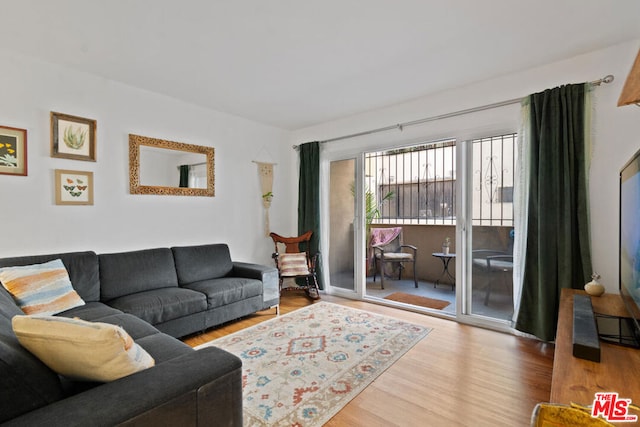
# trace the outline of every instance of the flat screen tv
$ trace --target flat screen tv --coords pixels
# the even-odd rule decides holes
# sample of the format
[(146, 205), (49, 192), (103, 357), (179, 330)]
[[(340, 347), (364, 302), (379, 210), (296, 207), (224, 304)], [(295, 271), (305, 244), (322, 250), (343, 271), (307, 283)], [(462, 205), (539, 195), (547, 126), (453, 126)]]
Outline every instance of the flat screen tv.
[(618, 344), (631, 346), (636, 348), (640, 347), (640, 149), (623, 167), (620, 172), (619, 189), (619, 282), (620, 294), (628, 311), (629, 317), (598, 316), (598, 328), (601, 339)]

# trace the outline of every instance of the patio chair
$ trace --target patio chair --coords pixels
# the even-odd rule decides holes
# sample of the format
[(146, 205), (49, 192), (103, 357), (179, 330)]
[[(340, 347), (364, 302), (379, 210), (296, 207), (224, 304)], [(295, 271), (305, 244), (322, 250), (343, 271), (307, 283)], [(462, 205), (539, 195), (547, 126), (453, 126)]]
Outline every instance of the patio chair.
[[(316, 267), (319, 253), (311, 255), (309, 251), (309, 242), (313, 233), (312, 231), (308, 231), (300, 236), (292, 237), (285, 237), (272, 232), (270, 235), (274, 242), (275, 250), (272, 255), (279, 273), (279, 284), (280, 294), (284, 290), (304, 290), (308, 297), (315, 300), (320, 298), (318, 283), (316, 275)], [(298, 279), (304, 279), (303, 285), (296, 280), (297, 286), (291, 287), (283, 288), (283, 283), (285, 278)], [(283, 246), (285, 250), (284, 253), (280, 253)]]
[(501, 281), (507, 289), (510, 296), (513, 297), (513, 282), (512, 278), (513, 272), (513, 255), (502, 251), (486, 249), (478, 249), (472, 251), (472, 263), (474, 269), (479, 270), (488, 274), (488, 281), (485, 292), (484, 306), (488, 305), (491, 293), (496, 282)]
[(515, 232), (512, 228), (509, 233), (509, 237), (506, 250), (486, 249), (478, 249), (472, 250), (472, 262), (474, 270), (487, 273), (488, 277), (488, 281), (485, 292), (484, 306), (488, 305), (490, 296), (496, 282), (501, 281), (506, 288), (509, 295), (513, 298), (513, 248)]
[(403, 238), (402, 227), (393, 227), (389, 228), (373, 228), (371, 231), (371, 238), (370, 245), (373, 253), (374, 273), (373, 280), (375, 283), (378, 270), (380, 270), (381, 285), (381, 289), (384, 289), (384, 281), (387, 268), (390, 263), (394, 265), (398, 268), (398, 280), (402, 279), (402, 272), (405, 268), (404, 263), (411, 263), (413, 267), (413, 276), (415, 288), (418, 288), (418, 283), (416, 271), (417, 250), (416, 246), (403, 244)]

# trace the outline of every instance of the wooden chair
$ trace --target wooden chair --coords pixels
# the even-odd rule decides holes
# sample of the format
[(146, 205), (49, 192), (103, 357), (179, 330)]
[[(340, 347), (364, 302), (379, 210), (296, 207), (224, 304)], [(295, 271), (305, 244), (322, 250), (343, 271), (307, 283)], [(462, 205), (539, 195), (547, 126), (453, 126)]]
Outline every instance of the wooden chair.
[[(275, 250), (272, 256), (273, 257), (279, 272), (279, 283), (280, 293), (284, 290), (298, 290), (303, 289), (309, 298), (314, 299), (320, 299), (319, 288), (316, 273), (316, 269), (319, 253), (311, 255), (309, 249), (309, 244), (313, 231), (309, 231), (297, 237), (284, 237), (272, 232), (270, 235), (274, 242)], [(304, 284), (293, 287), (283, 288), (283, 283), (285, 278), (304, 279)], [(282, 245), (285, 249), (285, 253), (281, 253)]]
[(402, 227), (395, 227), (383, 229), (377, 228), (372, 229), (371, 246), (373, 250), (374, 272), (373, 279), (375, 283), (378, 270), (380, 270), (381, 284), (381, 289), (384, 289), (384, 280), (386, 272), (386, 265), (393, 262), (398, 268), (398, 280), (401, 279), (405, 263), (411, 263), (413, 266), (413, 275), (415, 288), (418, 288), (418, 283), (416, 271), (417, 250), (416, 246), (403, 244)]

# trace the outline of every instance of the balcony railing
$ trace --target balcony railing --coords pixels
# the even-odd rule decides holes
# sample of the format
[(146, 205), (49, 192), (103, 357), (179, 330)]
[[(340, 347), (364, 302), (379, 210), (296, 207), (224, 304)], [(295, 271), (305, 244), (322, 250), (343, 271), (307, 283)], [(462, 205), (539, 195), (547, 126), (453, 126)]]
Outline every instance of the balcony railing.
[[(372, 223), (378, 224), (432, 224), (455, 225), (456, 199), (456, 140), (445, 140), (396, 150), (367, 153), (365, 157), (366, 188), (378, 214)], [(474, 225), (513, 226), (513, 202), (515, 167), (517, 163), (515, 145), (517, 137), (514, 133), (472, 140), (472, 151), (473, 184), (471, 193), (473, 210), (472, 220)]]
[(455, 152), (456, 144), (455, 140), (447, 140), (390, 151), (367, 153), (365, 159), (367, 189), (375, 194), (380, 215), (374, 222), (381, 224), (391, 223), (412, 224), (437, 224), (450, 225), (455, 223)]

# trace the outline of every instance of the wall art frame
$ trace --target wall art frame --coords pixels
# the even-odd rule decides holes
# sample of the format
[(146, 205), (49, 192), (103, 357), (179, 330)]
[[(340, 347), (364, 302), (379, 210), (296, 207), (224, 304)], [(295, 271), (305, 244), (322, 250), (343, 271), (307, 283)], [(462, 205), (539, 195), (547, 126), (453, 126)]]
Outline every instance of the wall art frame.
[[(130, 190), (131, 194), (163, 195), (186, 196), (194, 196), (215, 197), (215, 148), (208, 146), (203, 146), (153, 138), (133, 134), (129, 134), (129, 168)], [(207, 179), (206, 188), (189, 188), (147, 185), (141, 184), (141, 151), (143, 147), (151, 147), (169, 152), (202, 154), (206, 159), (205, 163)], [(176, 177), (178, 172), (176, 169)]]
[(97, 121), (95, 120), (51, 111), (50, 115), (51, 121), (51, 157), (88, 161), (96, 161), (96, 139)]
[(27, 130), (23, 129), (5, 126), (0, 126), (0, 174), (23, 176), (27, 176)]
[(93, 179), (93, 172), (57, 169), (55, 169), (55, 205), (94, 205)]

